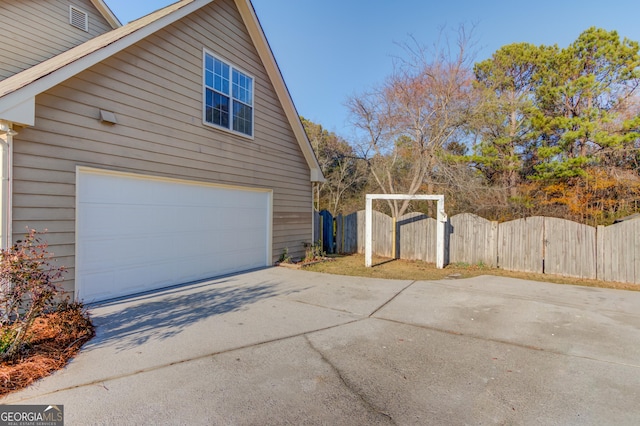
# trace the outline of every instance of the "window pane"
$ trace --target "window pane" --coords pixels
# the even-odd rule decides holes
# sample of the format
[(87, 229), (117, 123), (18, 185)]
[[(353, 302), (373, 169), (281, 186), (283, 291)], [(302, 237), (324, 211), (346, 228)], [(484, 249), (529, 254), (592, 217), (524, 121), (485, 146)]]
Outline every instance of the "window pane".
[(239, 71), (233, 70), (233, 85), (232, 96), (236, 99), (248, 105), (252, 105), (252, 100), (253, 96), (252, 91), (252, 79)]
[(212, 67), (211, 71), (213, 75), (211, 83), (209, 83), (208, 75), (206, 80), (207, 85), (224, 94), (229, 94), (229, 74), (230, 70), (229, 66), (224, 63), (218, 59), (212, 58)]
[(205, 118), (206, 122), (212, 123), (213, 121), (213, 92), (210, 90), (206, 90), (205, 111)]
[(253, 103), (253, 80), (249, 78), (247, 78), (246, 86), (247, 94), (247, 98), (244, 102), (248, 104), (248, 105), (252, 105)]
[(206, 55), (205, 58), (205, 69), (208, 71), (213, 72), (214, 62), (213, 57), (209, 56), (211, 55)]
[(229, 77), (230, 71), (230, 66), (222, 62), (221, 61), (222, 67), (222, 74), (228, 81)]
[(226, 128), (229, 128), (229, 98), (220, 94), (216, 93), (214, 95), (214, 123)]
[(252, 135), (252, 108), (249, 106), (236, 101), (233, 101), (233, 130), (249, 135)]
[(205, 73), (205, 84), (209, 87), (213, 87), (214, 76), (212, 72), (208, 70), (206, 70)]
[(210, 123), (224, 127), (229, 129), (229, 98), (211, 90), (207, 89), (206, 96), (206, 101), (205, 120)]

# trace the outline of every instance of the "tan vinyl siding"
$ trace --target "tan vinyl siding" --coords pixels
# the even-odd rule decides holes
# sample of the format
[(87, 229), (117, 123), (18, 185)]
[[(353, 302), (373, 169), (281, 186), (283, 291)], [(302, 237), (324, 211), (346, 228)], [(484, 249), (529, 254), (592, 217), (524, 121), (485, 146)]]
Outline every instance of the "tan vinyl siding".
[[(0, 80), (4, 79), (78, 45), (96, 36), (112, 30), (111, 26), (89, 0), (42, 0), (34, 1), (9, 0), (0, 2), (0, 14), (3, 18), (0, 28), (0, 39), (2, 43), (0, 50)], [(71, 4), (89, 15), (89, 30), (88, 33), (69, 24), (69, 8)]]
[[(86, 166), (145, 174), (273, 190), (273, 261), (277, 260), (286, 246), (293, 256), (303, 256), (303, 243), (311, 241), (311, 215), (312, 195), (309, 169), (264, 68), (231, 0), (214, 3), (38, 96), (36, 100), (36, 127), (21, 130), (14, 143), (14, 234), (21, 233), (25, 226), (47, 228), (53, 237), (51, 249), (70, 270), (66, 287), (72, 290), (75, 234), (75, 166)], [(202, 53), (204, 47), (248, 72), (255, 78), (254, 140), (204, 125), (202, 121)], [(102, 124), (98, 119), (100, 109), (113, 111), (117, 118), (117, 125)]]

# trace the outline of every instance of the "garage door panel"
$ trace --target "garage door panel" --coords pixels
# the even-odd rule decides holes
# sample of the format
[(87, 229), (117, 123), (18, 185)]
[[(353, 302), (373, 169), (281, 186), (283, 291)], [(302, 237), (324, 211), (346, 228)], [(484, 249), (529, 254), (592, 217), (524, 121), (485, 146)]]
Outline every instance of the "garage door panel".
[(230, 231), (229, 230), (220, 232), (223, 238), (220, 242), (224, 244), (224, 250), (220, 251), (233, 251), (252, 250), (257, 244), (264, 244), (264, 240), (257, 238), (255, 244), (249, 242), (254, 235), (255, 230), (249, 229), (238, 230)]
[(114, 217), (116, 217), (117, 206), (113, 206), (104, 204), (87, 204), (83, 207), (83, 211), (77, 214), (82, 214), (82, 217), (78, 217), (77, 231), (88, 237), (96, 235), (104, 235), (107, 230), (112, 229)]
[(170, 260), (171, 256), (171, 234), (163, 235), (152, 234), (148, 235), (138, 235), (129, 237), (121, 236), (118, 240), (118, 246), (114, 253), (112, 258), (120, 265), (125, 266), (148, 262), (162, 262)]
[(236, 250), (227, 252), (221, 255), (220, 258), (221, 263), (227, 268), (226, 272), (232, 272), (235, 270), (245, 270), (261, 266), (256, 262), (256, 255), (258, 254), (258, 250), (254, 249), (252, 250)]
[(85, 269), (89, 271), (94, 271), (104, 269), (108, 269), (107, 266), (110, 262), (111, 258), (105, 258), (105, 253), (116, 253), (118, 250), (118, 240), (114, 238), (110, 239), (104, 238), (106, 239), (95, 240), (87, 239), (81, 250), (83, 251), (78, 250), (78, 258), (81, 258)]
[(254, 225), (260, 221), (263, 215), (261, 214), (260, 210), (256, 209), (243, 209), (238, 211), (237, 216), (238, 220), (242, 221), (250, 225)]
[(102, 180), (100, 176), (86, 174), (82, 177), (82, 181), (78, 182), (77, 191), (78, 198), (89, 204), (92, 203), (109, 203), (123, 198), (118, 198), (119, 193), (118, 188), (119, 185), (114, 185), (114, 181), (120, 179), (114, 176), (112, 181)]
[(78, 298), (88, 301), (101, 300), (263, 266), (269, 263), (270, 231), (270, 192), (224, 188), (193, 182), (175, 181), (81, 170), (78, 180), (77, 237), (76, 251), (78, 267), (76, 273)]
[[(110, 287), (110, 291), (101, 296), (97, 300), (113, 298), (114, 294), (120, 296), (148, 291), (154, 289), (148, 287), (147, 281), (153, 281), (158, 289), (172, 284), (172, 277), (171, 271), (166, 268), (166, 265), (158, 264), (154, 265), (140, 265), (117, 269), (112, 275), (113, 279), (111, 283), (104, 284)], [(104, 291), (104, 288), (93, 291)]]

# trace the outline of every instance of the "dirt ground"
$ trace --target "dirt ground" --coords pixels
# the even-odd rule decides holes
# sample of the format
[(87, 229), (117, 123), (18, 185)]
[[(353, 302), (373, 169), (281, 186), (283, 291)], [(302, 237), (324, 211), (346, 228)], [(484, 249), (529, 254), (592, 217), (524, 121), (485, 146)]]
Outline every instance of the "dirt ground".
[(330, 261), (319, 263), (304, 267), (305, 270), (342, 275), (393, 279), (432, 280), (466, 278), (484, 275), (496, 275), (538, 281), (594, 287), (640, 291), (640, 286), (635, 284), (611, 282), (553, 275), (509, 271), (480, 264), (473, 265), (463, 264), (451, 264), (442, 269), (438, 269), (432, 264), (420, 261), (398, 260), (377, 257), (373, 257), (373, 267), (367, 269), (364, 265), (364, 255), (359, 254), (340, 256), (332, 256)]
[(19, 358), (13, 362), (0, 362), (0, 396), (26, 387), (35, 381), (50, 374), (55, 371), (64, 367), (68, 362), (79, 350), (83, 344), (93, 337), (94, 329), (88, 316), (80, 306), (51, 313), (37, 319), (33, 327), (30, 343), (22, 348)]

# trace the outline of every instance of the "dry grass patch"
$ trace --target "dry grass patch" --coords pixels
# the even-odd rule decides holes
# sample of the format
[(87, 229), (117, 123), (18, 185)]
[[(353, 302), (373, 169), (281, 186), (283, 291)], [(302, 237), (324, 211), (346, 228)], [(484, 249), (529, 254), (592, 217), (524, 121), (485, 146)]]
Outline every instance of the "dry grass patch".
[(522, 279), (555, 283), (617, 289), (640, 291), (640, 286), (627, 283), (620, 283), (552, 275), (509, 271), (497, 268), (492, 268), (485, 265), (477, 265), (455, 264), (448, 265), (443, 269), (438, 269), (432, 264), (420, 261), (394, 260), (374, 256), (373, 261), (374, 266), (370, 268), (364, 267), (364, 255), (360, 254), (341, 256), (334, 256), (332, 262), (325, 262), (304, 267), (305, 270), (341, 275), (408, 280), (434, 280), (458, 278), (466, 278), (484, 275), (504, 276)]

